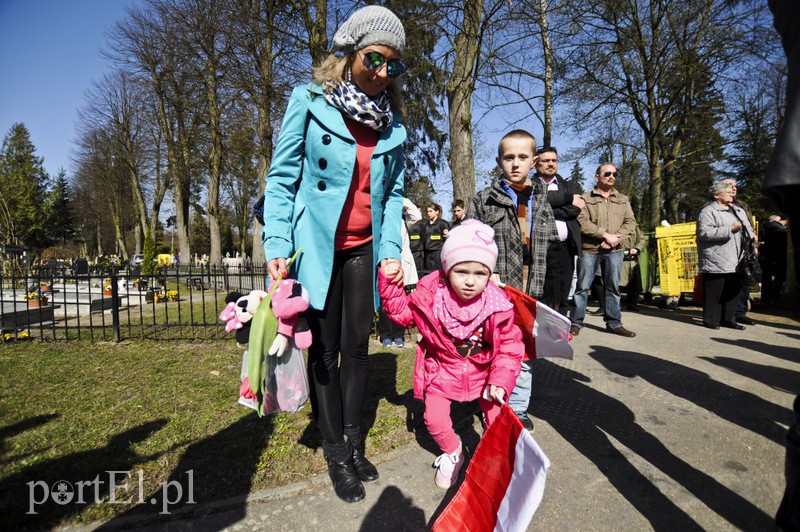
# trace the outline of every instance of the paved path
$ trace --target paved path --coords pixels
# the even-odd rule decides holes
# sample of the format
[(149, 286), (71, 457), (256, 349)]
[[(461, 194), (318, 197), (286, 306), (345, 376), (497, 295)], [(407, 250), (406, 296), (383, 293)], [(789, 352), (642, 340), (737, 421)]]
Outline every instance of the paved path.
[[(574, 341), (574, 361), (536, 361), (532, 413), (536, 427), (534, 436), (552, 461), (544, 499), (529, 529), (566, 531), (713, 530), (769, 530), (783, 490), (784, 434), (792, 419), (791, 404), (800, 387), (800, 323), (752, 313), (761, 323), (744, 331), (722, 329), (713, 332), (699, 326), (699, 310), (666, 310), (646, 307), (641, 313), (625, 313), (624, 325), (638, 334), (634, 340), (603, 333), (601, 318), (590, 316), (582, 333)], [(382, 479), (368, 486), (366, 500), (356, 505), (338, 502), (325, 476), (284, 488), (253, 493), (247, 500), (229, 500), (193, 510), (191, 516), (174, 515), (171, 521), (146, 527), (153, 530), (425, 530), (447, 495), (433, 486), (432, 452), (414, 443), (377, 459)], [(467, 423), (460, 429), (465, 442), (475, 445), (478, 428)], [(144, 522), (115, 522), (115, 526), (143, 528)]]

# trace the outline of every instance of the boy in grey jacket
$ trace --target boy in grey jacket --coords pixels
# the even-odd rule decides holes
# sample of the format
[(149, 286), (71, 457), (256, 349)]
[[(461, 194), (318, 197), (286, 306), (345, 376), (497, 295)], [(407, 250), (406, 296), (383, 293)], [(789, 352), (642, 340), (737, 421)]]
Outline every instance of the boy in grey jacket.
[[(471, 200), (466, 217), (480, 220), (493, 228), (499, 253), (493, 280), (509, 284), (535, 298), (541, 298), (545, 279), (547, 249), (550, 241), (559, 241), (553, 212), (541, 183), (533, 183), (529, 177), (532, 168), (536, 161), (536, 139), (526, 130), (515, 130), (506, 134), (499, 143), (497, 162), (503, 177), (479, 193)], [(516, 385), (508, 399), (508, 403), (528, 430), (533, 430), (533, 424), (527, 414), (531, 393), (531, 361), (526, 353)]]

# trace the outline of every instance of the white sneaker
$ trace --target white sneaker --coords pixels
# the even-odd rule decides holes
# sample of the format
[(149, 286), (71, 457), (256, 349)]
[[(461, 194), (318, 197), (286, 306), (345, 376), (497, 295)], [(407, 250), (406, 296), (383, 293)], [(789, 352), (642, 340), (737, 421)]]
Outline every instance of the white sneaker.
[(434, 467), (438, 467), (435, 477), (436, 486), (442, 489), (448, 489), (454, 484), (458, 477), (459, 472), (464, 460), (462, 449), (460, 446), (458, 450), (451, 454), (443, 454), (437, 457), (434, 463)]

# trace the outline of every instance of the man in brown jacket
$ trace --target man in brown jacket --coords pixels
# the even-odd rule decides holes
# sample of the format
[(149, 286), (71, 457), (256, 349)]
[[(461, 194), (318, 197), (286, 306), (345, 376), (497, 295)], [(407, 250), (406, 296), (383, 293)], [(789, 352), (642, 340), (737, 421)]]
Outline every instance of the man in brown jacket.
[(575, 297), (575, 309), (572, 316), (571, 334), (577, 335), (583, 327), (590, 287), (599, 265), (605, 289), (605, 310), (606, 331), (615, 334), (626, 337), (634, 337), (636, 334), (624, 328), (621, 319), (619, 283), (623, 259), (622, 243), (635, 229), (636, 223), (629, 199), (613, 187), (618, 175), (616, 167), (610, 163), (604, 163), (598, 167), (596, 174), (596, 187), (583, 195), (586, 206), (578, 217), (581, 228), (582, 240), (582, 253), (578, 262), (578, 282)]

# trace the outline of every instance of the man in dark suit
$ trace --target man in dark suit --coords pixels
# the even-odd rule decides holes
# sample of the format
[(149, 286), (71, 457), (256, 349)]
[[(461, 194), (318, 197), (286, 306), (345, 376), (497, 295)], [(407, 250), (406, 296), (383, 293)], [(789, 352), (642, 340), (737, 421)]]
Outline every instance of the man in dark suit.
[(566, 315), (568, 307), (568, 299), (572, 282), (575, 260), (581, 249), (581, 232), (577, 218), (585, 204), (580, 186), (558, 175), (558, 153), (555, 147), (543, 147), (537, 152), (538, 160), (535, 165), (536, 175), (547, 191), (547, 200), (553, 211), (560, 240), (550, 242), (547, 251), (547, 266), (542, 299), (545, 304)]

